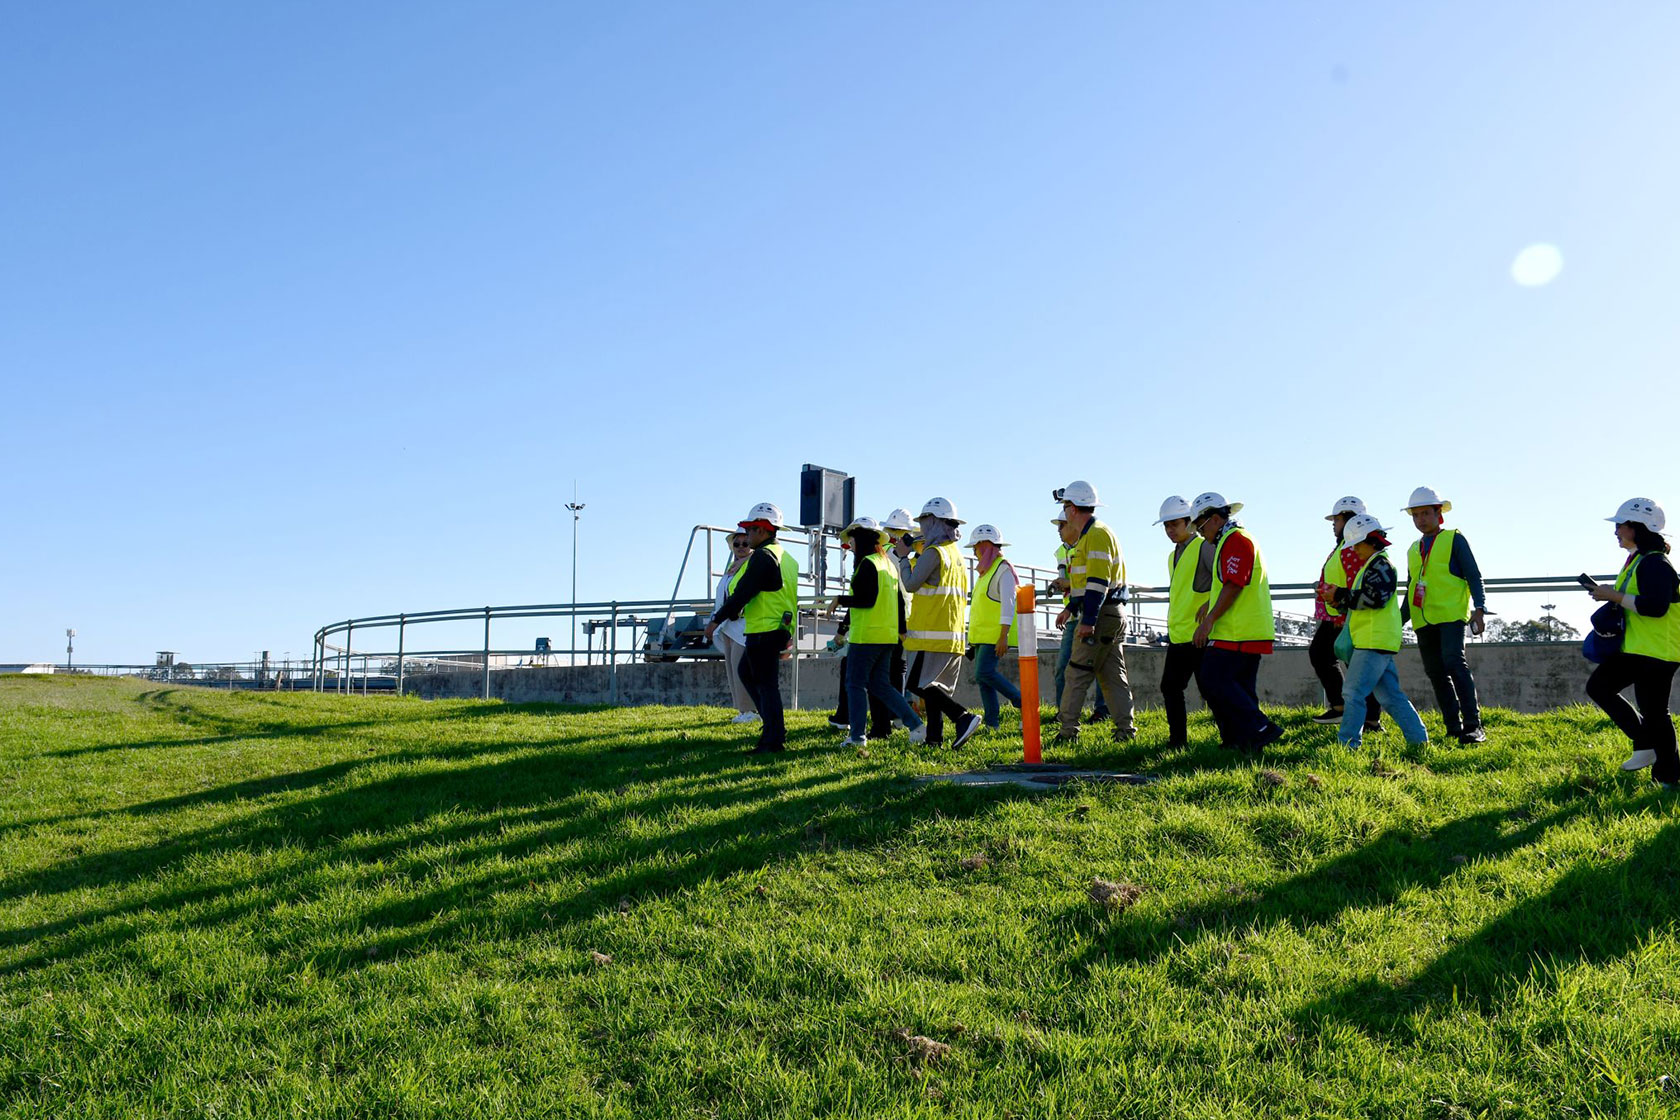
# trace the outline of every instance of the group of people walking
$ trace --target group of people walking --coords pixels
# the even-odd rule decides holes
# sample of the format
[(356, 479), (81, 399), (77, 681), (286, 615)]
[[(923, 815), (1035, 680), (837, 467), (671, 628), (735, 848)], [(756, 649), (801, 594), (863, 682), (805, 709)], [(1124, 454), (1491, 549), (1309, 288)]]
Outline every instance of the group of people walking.
[[(1023, 702), (999, 663), (1018, 642), (1015, 569), (1002, 554), (1008, 544), (993, 525), (976, 525), (965, 542), (976, 560), (973, 580), (961, 551), (963, 521), (948, 498), (935, 497), (915, 517), (898, 508), (883, 521), (858, 516), (842, 533), (856, 560), (851, 588), (828, 605), (846, 612), (842, 700), (832, 722), (857, 747), (904, 725), (913, 744), (943, 745), (949, 722), (953, 748), (999, 723), (1001, 702)], [(1485, 628), (1485, 588), (1474, 553), (1462, 532), (1445, 526), (1453, 504), (1429, 487), (1418, 487), (1404, 507), (1419, 535), (1409, 548), (1404, 586), (1390, 553), (1392, 531), (1355, 496), (1342, 496), (1325, 517), (1336, 537), (1318, 580), (1309, 659), (1326, 693), (1326, 709), (1314, 722), (1336, 726), (1339, 742), (1356, 749), (1387, 713), (1409, 744), (1427, 743), (1429, 733), (1399, 682), (1395, 661), (1410, 623), (1448, 735), (1466, 745), (1487, 740), (1464, 642)], [(1188, 500), (1174, 494), (1162, 503), (1157, 520), (1169, 541), (1167, 647), (1160, 685), (1171, 748), (1188, 745), (1187, 688), (1195, 681), (1226, 748), (1256, 756), (1285, 734), (1258, 703), (1257, 672), (1277, 639), (1269, 578), (1262, 551), (1236, 517), (1244, 506), (1210, 490)], [(1603, 603), (1589, 655), (1600, 659), (1587, 691), (1636, 747), (1623, 769), (1653, 768), (1653, 779), (1680, 789), (1680, 762), (1667, 700), (1680, 655), (1680, 584), (1669, 558), (1661, 506), (1630, 498), (1611, 519), (1628, 558), (1614, 585), (1588, 588)], [(1058, 744), (1078, 739), (1088, 693), (1098, 690), (1094, 721), (1108, 720), (1115, 742), (1134, 738), (1134, 707), (1124, 651), (1127, 568), (1116, 534), (1096, 516), (1101, 505), (1094, 485), (1079, 480), (1055, 490), (1058, 572), (1050, 590), (1063, 595), (1056, 674)], [(786, 746), (777, 662), (790, 645), (797, 606), (798, 565), (775, 539), (784, 522), (777, 506), (762, 502), (741, 523), (707, 631), (729, 658), (740, 721), (762, 722), (754, 752), (780, 751)], [(971, 713), (954, 699), (964, 657), (971, 659), (983, 711)], [(921, 699), (925, 721), (906, 697)]]

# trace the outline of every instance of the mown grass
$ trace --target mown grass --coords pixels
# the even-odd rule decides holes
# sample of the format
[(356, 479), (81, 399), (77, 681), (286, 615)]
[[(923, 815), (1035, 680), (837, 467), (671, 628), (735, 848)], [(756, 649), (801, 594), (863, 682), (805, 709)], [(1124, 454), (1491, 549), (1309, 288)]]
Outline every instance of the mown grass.
[[(1670, 1116), (1680, 1110), (1680, 1025), (1680, 840), (1674, 799), (1614, 770), (1626, 747), (1595, 711), (1490, 716), (1490, 744), (1406, 752), (1391, 730), (1357, 756), (1292, 712), (1292, 738), (1257, 770), (1214, 748), (1207, 725), (1192, 726), (1204, 745), (1164, 755), (1159, 713), (1144, 713), (1140, 746), (1082, 745), (1078, 761), (1155, 770), (1159, 783), (1039, 794), (915, 784), (953, 759), (912, 753), (900, 737), (859, 755), (808, 713), (793, 714), (792, 753), (769, 761), (740, 752), (747, 738), (716, 709), (579, 710), (486, 703), (219, 693), (91, 679), (0, 678), (0, 1091), (6, 1116), (810, 1117)], [(1008, 729), (961, 755), (967, 766), (1019, 755)], [(1095, 877), (1143, 888), (1129, 908), (1091, 901)]]

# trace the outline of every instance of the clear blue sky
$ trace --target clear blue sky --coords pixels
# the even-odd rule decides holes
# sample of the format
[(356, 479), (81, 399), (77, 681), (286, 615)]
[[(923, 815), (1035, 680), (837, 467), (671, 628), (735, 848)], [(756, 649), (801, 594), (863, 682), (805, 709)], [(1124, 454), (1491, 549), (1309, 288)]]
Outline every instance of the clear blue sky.
[[(1082, 477), (1099, 485), (1139, 583), (1157, 582), (1163, 540), (1149, 524), (1163, 495), (1217, 489), (1240, 501), (1279, 581), (1312, 579), (1328, 540), (1321, 517), (1336, 496), (1357, 492), (1411, 537), (1398, 507), (1422, 481), (1443, 490), (1490, 576), (1606, 570), (1620, 558), (1602, 518), (1634, 493), (1680, 508), (1672, 446), (1680, 347), (1680, 147), (1673, 143), (1680, 5), (1630, 4), (1029, 4), (71, 3), (11, 6), (0, 39), (4, 205), (0, 207), (0, 424), (9, 470), (0, 659), (62, 657), (64, 627), (77, 627), (79, 661), (148, 660), (161, 647), (200, 661), (305, 650), (317, 625), (357, 614), (568, 598), (571, 480), (585, 501), (579, 598), (646, 598), (669, 591), (689, 525), (737, 518), (762, 498), (793, 508), (803, 461), (852, 470), (868, 512), (944, 495), (1010, 534), (1023, 561), (1050, 551), (1048, 488)], [(1518, 286), (1511, 261), (1535, 242), (1558, 246), (1565, 268), (1548, 286)]]

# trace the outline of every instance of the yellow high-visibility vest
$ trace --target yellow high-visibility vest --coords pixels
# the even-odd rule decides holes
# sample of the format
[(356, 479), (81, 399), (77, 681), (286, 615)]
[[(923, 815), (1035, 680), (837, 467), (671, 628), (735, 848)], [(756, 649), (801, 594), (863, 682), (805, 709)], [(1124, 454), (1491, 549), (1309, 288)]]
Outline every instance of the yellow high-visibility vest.
[(907, 651), (962, 653), (965, 648), (965, 628), (968, 575), (958, 545), (954, 541), (934, 546), (942, 559), (937, 583), (916, 588), (913, 593), (904, 646)]
[(771, 542), (760, 547), (778, 563), (782, 576), (782, 589), (772, 592), (760, 591), (748, 600), (743, 612), (744, 629), (747, 634), (764, 633), (784, 628), (784, 615), (790, 620), (785, 627), (792, 630), (792, 619), (797, 615), (798, 565), (790, 553), (777, 543)]
[[(970, 608), (967, 635), (969, 644), (982, 645), (995, 645), (1002, 630), (1001, 613), (1001, 602), (992, 598), (990, 591), (993, 582), (1002, 567), (1009, 563), (999, 556), (987, 571), (979, 576), (973, 592)], [(1019, 646), (1018, 622), (1012, 621), (1009, 633), (1009, 642), (1012, 647)]]
[[(1268, 578), (1259, 548), (1255, 543), (1253, 570), (1249, 584), (1243, 588), (1230, 608), (1215, 621), (1210, 631), (1210, 639), (1231, 642), (1270, 641), (1275, 639), (1275, 622)], [(1219, 558), (1220, 550), (1228, 537), (1236, 534), (1252, 541), (1241, 527), (1227, 526), (1214, 544), (1213, 582), (1210, 591), (1210, 602), (1217, 603), (1224, 585)]]

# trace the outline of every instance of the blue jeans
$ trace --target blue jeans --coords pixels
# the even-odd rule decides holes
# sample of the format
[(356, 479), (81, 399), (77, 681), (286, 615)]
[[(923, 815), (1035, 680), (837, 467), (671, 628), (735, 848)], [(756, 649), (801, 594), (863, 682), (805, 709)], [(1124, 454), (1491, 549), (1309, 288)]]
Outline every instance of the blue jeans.
[(1343, 714), (1337, 737), (1343, 745), (1356, 748), (1360, 745), (1363, 726), (1366, 719), (1366, 699), (1373, 696), (1396, 723), (1408, 744), (1416, 745), (1428, 742), (1427, 732), (1415, 708), (1400, 687), (1394, 654), (1376, 650), (1355, 649), (1345, 675), (1342, 694)]
[(891, 667), (894, 653), (899, 647), (895, 644), (853, 644), (848, 647), (846, 688), (848, 692), (850, 734), (853, 739), (865, 739), (869, 716), (869, 698), (874, 697), (880, 701), (911, 730), (923, 724), (901, 693), (893, 685)]
[(975, 646), (974, 669), (974, 679), (978, 687), (982, 704), (984, 725), (995, 730), (999, 725), (1000, 715), (999, 694), (1019, 708), (1022, 702), (1021, 692), (998, 670), (998, 657), (995, 645), (983, 644)]
[[(1058, 705), (1064, 690), (1067, 667), (1071, 658), (1078, 623), (1076, 619), (1070, 619), (1068, 625), (1063, 628), (1055, 673), (1055, 699)], [(1098, 687), (1096, 695), (1093, 713), (1096, 719), (1108, 718), (1109, 714), (1106, 699)]]

